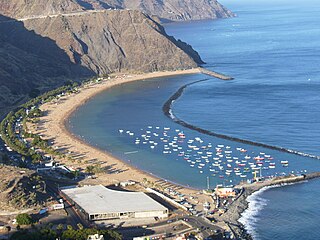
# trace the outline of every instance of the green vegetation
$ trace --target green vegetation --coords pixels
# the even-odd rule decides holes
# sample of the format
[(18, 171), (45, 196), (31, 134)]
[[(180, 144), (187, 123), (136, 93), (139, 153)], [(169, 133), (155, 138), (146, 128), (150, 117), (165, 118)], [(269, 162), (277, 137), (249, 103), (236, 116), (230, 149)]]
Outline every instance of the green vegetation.
[[(44, 114), (39, 108), (39, 106), (53, 100), (57, 100), (61, 97), (74, 93), (78, 93), (79, 82), (66, 82), (65, 85), (51, 91), (45, 93), (39, 96), (40, 92), (38, 89), (33, 89), (29, 95), (34, 98), (18, 107), (15, 111), (11, 112), (4, 118), (0, 124), (0, 135), (8, 147), (22, 155), (24, 158), (29, 156), (34, 164), (42, 160), (42, 156), (37, 149), (41, 149), (45, 153), (61, 158), (65, 158), (67, 156), (52, 148), (45, 139), (43, 139), (39, 136), (28, 131), (27, 124), (28, 121), (34, 123), (40, 121), (40, 117)], [(81, 87), (90, 84), (97, 84), (103, 79), (98, 77), (88, 79), (82, 82)], [(9, 164), (8, 159), (5, 159), (4, 163)], [(24, 167), (25, 164), (22, 162), (20, 167)], [(97, 167), (94, 171), (98, 171)]]
[(103, 167), (102, 169), (101, 165), (97, 164), (98, 165), (90, 165), (86, 167), (86, 172), (90, 174), (92, 174), (101, 173), (103, 171)]
[(10, 239), (15, 240), (53, 240), (57, 239), (66, 240), (87, 240), (88, 235), (99, 234), (103, 235), (106, 240), (121, 240), (121, 235), (115, 231), (109, 230), (100, 230), (93, 228), (83, 228), (75, 230), (70, 227), (66, 230), (62, 230), (62, 226), (61, 226), (55, 231), (48, 227), (38, 229), (34, 229), (30, 230), (22, 229), (13, 234)]
[(17, 224), (20, 225), (30, 225), (34, 222), (32, 218), (29, 214), (25, 213), (21, 214), (18, 214), (16, 218)]
[[(7, 145), (9, 147), (23, 156), (31, 157), (31, 158), (34, 163), (39, 162), (42, 158), (40, 154), (35, 151), (35, 148), (39, 148), (48, 153), (53, 155), (57, 155), (61, 156), (61, 154), (49, 147), (48, 143), (39, 136), (29, 133), (26, 124), (28, 120), (34, 122), (39, 121), (39, 117), (43, 116), (43, 112), (39, 109), (39, 105), (52, 100), (58, 97), (63, 95), (72, 93), (77, 92), (78, 83), (69, 83), (69, 84), (43, 94), (43, 95), (37, 97), (20, 106), (15, 112), (10, 112), (3, 120), (0, 125), (0, 133), (2, 138)], [(30, 146), (23, 140), (19, 138), (19, 134), (24, 137), (33, 139)], [(22, 127), (21, 131), (14, 125), (18, 122), (20, 122)]]

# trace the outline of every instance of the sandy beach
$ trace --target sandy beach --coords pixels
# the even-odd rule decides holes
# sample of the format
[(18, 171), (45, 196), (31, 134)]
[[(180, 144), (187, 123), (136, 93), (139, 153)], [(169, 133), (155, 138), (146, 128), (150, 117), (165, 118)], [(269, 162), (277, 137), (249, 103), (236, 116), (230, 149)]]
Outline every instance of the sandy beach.
[(113, 170), (106, 173), (98, 174), (98, 178), (90, 181), (93, 184), (101, 184), (108, 185), (130, 180), (142, 182), (145, 177), (150, 181), (163, 185), (173, 187), (186, 194), (196, 193), (196, 190), (185, 188), (169, 183), (150, 174), (133, 167), (119, 159), (106, 152), (89, 145), (70, 133), (65, 126), (69, 116), (80, 106), (100, 92), (117, 85), (135, 81), (148, 79), (152, 78), (188, 74), (193, 74), (200, 73), (199, 68), (194, 69), (168, 72), (159, 72), (137, 75), (117, 75), (98, 84), (94, 84), (81, 88), (79, 93), (63, 97), (58, 100), (43, 104), (40, 109), (46, 113), (35, 126), (31, 127), (30, 129), (41, 135), (45, 139), (49, 139), (54, 148), (65, 153), (69, 156), (73, 158), (73, 160), (62, 159), (58, 160), (71, 167), (85, 169), (89, 160), (96, 159), (104, 163), (100, 166)]

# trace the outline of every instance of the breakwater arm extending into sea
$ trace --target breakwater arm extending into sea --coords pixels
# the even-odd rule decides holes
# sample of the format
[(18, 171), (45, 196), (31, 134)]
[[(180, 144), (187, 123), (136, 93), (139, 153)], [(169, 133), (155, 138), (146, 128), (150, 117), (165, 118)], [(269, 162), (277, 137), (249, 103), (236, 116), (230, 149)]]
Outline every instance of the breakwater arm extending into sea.
[(234, 80), (234, 78), (220, 73), (213, 71), (209, 70), (205, 68), (200, 67), (199, 69), (202, 74), (203, 72), (203, 74), (217, 78), (221, 80)]
[[(218, 133), (198, 127), (187, 122), (175, 116), (172, 110), (172, 106), (175, 101), (181, 97), (183, 93), (189, 86), (202, 82), (207, 81), (213, 79), (208, 78), (189, 83), (184, 85), (177, 90), (164, 104), (162, 108), (163, 111), (166, 116), (182, 126), (198, 132), (204, 134), (212, 136), (219, 138), (228, 140), (245, 144), (261, 147), (282, 152), (288, 153), (301, 156), (320, 160), (320, 156), (315, 155), (296, 150), (285, 148), (280, 146), (276, 146), (268, 144), (257, 142), (245, 139), (235, 137), (223, 134)], [(201, 68), (200, 72), (208, 71), (208, 75), (213, 76), (222, 80), (229, 80), (233, 79), (233, 78), (222, 75), (220, 77), (209, 74), (210, 73), (214, 74), (214, 72)]]

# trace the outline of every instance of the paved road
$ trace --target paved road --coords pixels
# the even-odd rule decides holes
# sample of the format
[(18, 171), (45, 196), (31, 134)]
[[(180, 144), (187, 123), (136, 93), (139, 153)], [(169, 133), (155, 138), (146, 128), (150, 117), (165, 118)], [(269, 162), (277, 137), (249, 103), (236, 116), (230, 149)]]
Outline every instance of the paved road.
[(106, 9), (102, 10), (89, 10), (76, 12), (66, 13), (60, 13), (56, 14), (44, 15), (31, 16), (23, 18), (16, 19), (12, 19), (1, 21), (0, 22), (1, 23), (5, 23), (16, 22), (20, 21), (21, 22), (29, 20), (40, 19), (50, 18), (54, 18), (62, 16), (70, 17), (71, 16), (78, 16), (90, 14), (95, 13), (103, 13), (111, 11), (114, 11), (111, 9)]
[(194, 228), (199, 229), (199, 230), (203, 235), (204, 238), (206, 238), (215, 234), (216, 231), (221, 231), (221, 228), (211, 223), (210, 221), (203, 217), (199, 216), (200, 217), (194, 216), (188, 216), (184, 219), (188, 219), (188, 223), (194, 227)]
[[(88, 222), (84, 221), (80, 216), (78, 213), (78, 212), (68, 201), (64, 201), (65, 209), (68, 215), (68, 219), (71, 224), (74, 228), (77, 228), (77, 224), (79, 223), (83, 225), (85, 227), (90, 227)], [(61, 198), (62, 198), (59, 193), (58, 190), (57, 186), (52, 182), (48, 182), (47, 185), (47, 191), (56, 196), (57, 200)]]

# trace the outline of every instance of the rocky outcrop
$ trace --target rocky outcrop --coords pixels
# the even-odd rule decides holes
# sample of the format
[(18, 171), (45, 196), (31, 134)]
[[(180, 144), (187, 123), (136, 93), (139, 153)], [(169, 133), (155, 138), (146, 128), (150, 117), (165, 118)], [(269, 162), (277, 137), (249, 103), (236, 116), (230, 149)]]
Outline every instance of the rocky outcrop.
[(33, 171), (16, 167), (6, 166), (0, 164), (1, 177), (0, 188), (0, 211), (16, 211), (40, 206), (46, 202), (50, 196), (46, 193), (45, 188), (45, 184), (43, 180)]
[(225, 18), (235, 16), (232, 12), (228, 10), (215, 0), (157, 0), (138, 0), (134, 1), (130, 0), (125, 0), (123, 5), (127, 8), (138, 9), (150, 15), (155, 15), (159, 17), (163, 20), (179, 21), (209, 19)]
[(147, 15), (139, 11), (123, 10), (111, 11), (106, 10), (97, 12), (85, 12), (74, 15), (67, 14), (41, 18), (33, 18), (22, 22), (6, 17), (0, 17), (0, 62), (1, 66), (0, 73), (0, 113), (8, 107), (16, 105), (26, 100), (30, 92), (37, 90), (44, 91), (62, 84), (69, 79), (77, 80), (98, 74), (103, 74), (113, 72), (148, 72), (162, 70), (172, 70), (196, 67), (202, 62), (198, 54), (190, 46), (167, 35), (163, 27)]
[[(0, 0), (0, 114), (27, 100), (31, 92), (42, 92), (62, 84), (69, 80), (77, 80), (98, 74), (129, 71), (134, 72), (147, 72), (161, 70), (172, 70), (196, 67), (202, 62), (198, 54), (190, 45), (167, 35), (164, 29), (152, 15), (157, 15), (159, 19), (174, 20), (187, 20), (226, 17), (233, 15), (214, 0), (98, 0)], [(118, 10), (127, 8), (136, 10)]]
[(85, 78), (94, 75), (95, 73), (80, 65), (77, 65), (71, 62), (68, 56), (62, 49), (58, 47), (54, 41), (48, 38), (44, 38), (36, 33), (25, 28), (23, 22), (18, 22), (6, 17), (0, 17), (0, 107), (0, 115), (12, 107), (26, 101), (32, 91), (37, 89), (43, 92), (62, 84), (66, 81), (73, 79)]
[(149, 15), (155, 15), (164, 20), (177, 21), (190, 20), (211, 19), (231, 17), (234, 16), (230, 11), (223, 7), (220, 3), (215, 0), (146, 0), (30, 0), (26, 1), (18, 0), (0, 0), (0, 13), (6, 16), (17, 18), (22, 18), (41, 15), (48, 15), (71, 12), (76, 12), (86, 10), (117, 9), (124, 9), (139, 10)]
[(47, 37), (55, 41), (58, 47), (64, 50), (74, 64), (79, 64), (98, 74), (103, 74), (113, 72), (131, 71), (146, 72), (165, 70), (172, 70), (196, 67), (202, 62), (198, 54), (190, 46), (167, 35), (163, 27), (148, 16), (139, 11), (123, 10), (116, 11), (108, 11), (72, 16), (61, 16), (49, 18), (28, 20), (24, 22), (25, 27), (44, 37)]
[(33, 16), (45, 15), (49, 15), (59, 13), (68, 12), (81, 11), (85, 9), (78, 4), (76, 0), (9, 0), (11, 1), (5, 0), (0, 0), (0, 14), (8, 17), (17, 18), (21, 18)]

